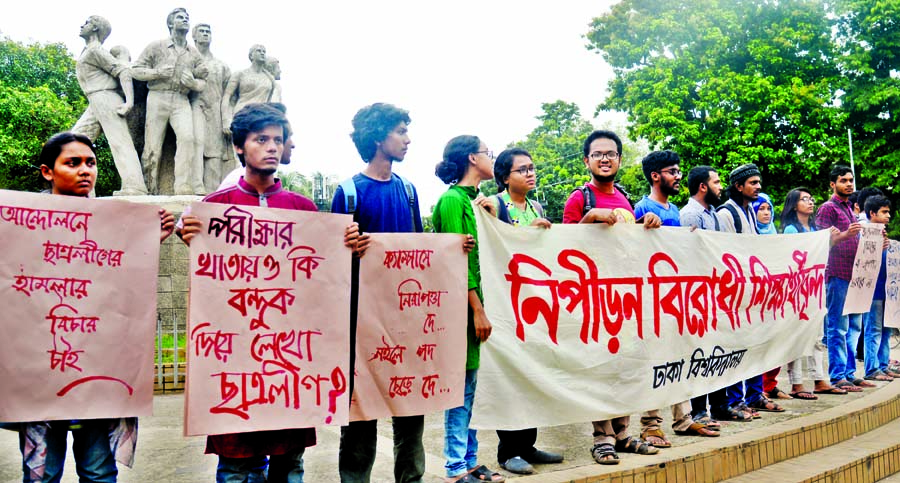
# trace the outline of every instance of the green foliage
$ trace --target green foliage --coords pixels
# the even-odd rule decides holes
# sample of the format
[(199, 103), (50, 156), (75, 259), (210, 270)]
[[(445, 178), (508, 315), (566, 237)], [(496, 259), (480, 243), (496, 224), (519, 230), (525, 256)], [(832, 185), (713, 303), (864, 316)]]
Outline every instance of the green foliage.
[(708, 164), (720, 170), (722, 177), (738, 165), (752, 161), (761, 167), (764, 190), (778, 200), (794, 186), (806, 185), (818, 192), (827, 188), (827, 173), (833, 160), (846, 158), (848, 151), (843, 125), (847, 115), (834, 103), (843, 84), (825, 6), (818, 1), (806, 0), (767, 1), (709, 0), (651, 2), (646, 0), (625, 0), (612, 8), (611, 12), (595, 19), (588, 35), (589, 48), (599, 50), (617, 75), (610, 85), (611, 95), (599, 108), (623, 110), (629, 114), (631, 136), (646, 139), (654, 148), (675, 150), (682, 158), (682, 170), (686, 172), (695, 165)]
[[(26, 45), (7, 39), (0, 39), (0, 188), (27, 191), (38, 191), (46, 187), (37, 167), (39, 153), (42, 145), (53, 134), (70, 129), (87, 106), (87, 102), (77, 82), (75, 71), (75, 61), (68, 53), (63, 44), (36, 44)], [(108, 196), (121, 185), (106, 139), (102, 136), (95, 142), (98, 161), (98, 177), (95, 189), (97, 196)]]
[[(857, 186), (875, 185), (888, 193), (895, 211), (900, 201), (900, 190), (896, 181), (900, 171), (900, 117), (900, 25), (900, 0), (840, 0), (836, 3), (837, 39), (841, 55), (846, 93), (842, 98), (842, 104), (848, 115), (848, 127), (852, 130), (854, 151), (858, 177)], [(891, 232), (893, 236), (900, 235), (900, 217), (895, 217)]]

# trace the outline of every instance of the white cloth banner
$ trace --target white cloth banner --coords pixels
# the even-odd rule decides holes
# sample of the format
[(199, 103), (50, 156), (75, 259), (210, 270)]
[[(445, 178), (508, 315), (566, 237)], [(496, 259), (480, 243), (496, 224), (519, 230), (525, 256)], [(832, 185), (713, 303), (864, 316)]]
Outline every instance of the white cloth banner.
[(886, 261), (885, 303), (884, 309), (884, 326), (889, 327), (900, 328), (900, 242), (891, 239), (889, 248), (887, 252)]
[(550, 229), (514, 228), (476, 209), (480, 262), (486, 312), (494, 330), (483, 346), (471, 427), (482, 429), (515, 429), (600, 420), (668, 406), (751, 377), (796, 359), (811, 349), (826, 311), (824, 273), (829, 247), (829, 232), (751, 237), (683, 228), (648, 230), (634, 224), (598, 225), (555, 225)]

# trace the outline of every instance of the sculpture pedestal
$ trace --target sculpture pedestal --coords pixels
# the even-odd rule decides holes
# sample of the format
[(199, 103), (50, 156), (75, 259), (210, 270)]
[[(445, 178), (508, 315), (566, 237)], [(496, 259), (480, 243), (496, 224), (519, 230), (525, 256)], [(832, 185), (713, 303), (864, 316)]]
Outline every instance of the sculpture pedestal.
[[(176, 325), (179, 331), (186, 330), (189, 278), (189, 249), (174, 233), (160, 247), (160, 256), (157, 283), (157, 305), (158, 317), (161, 321), (163, 333), (171, 333)], [(196, 201), (200, 201), (203, 197), (197, 196), (120, 196), (106, 198), (162, 207), (172, 212), (177, 220), (187, 206)]]

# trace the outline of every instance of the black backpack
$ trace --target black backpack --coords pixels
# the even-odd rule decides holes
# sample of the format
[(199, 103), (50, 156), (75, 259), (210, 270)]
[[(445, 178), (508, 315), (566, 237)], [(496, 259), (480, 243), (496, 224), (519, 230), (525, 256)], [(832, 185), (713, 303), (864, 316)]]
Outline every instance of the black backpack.
[[(590, 210), (596, 207), (596, 199), (592, 190), (587, 185), (583, 185), (577, 189), (582, 193), (584, 204), (582, 216), (586, 215)], [(614, 183), (614, 187), (626, 198), (630, 206), (634, 207), (634, 203), (631, 198), (630, 194), (626, 191), (624, 187), (618, 183)]]
[(724, 209), (730, 212), (734, 221), (736, 233), (742, 233), (742, 219), (736, 208), (732, 205), (728, 203), (724, 203), (716, 209), (717, 212), (721, 211)]

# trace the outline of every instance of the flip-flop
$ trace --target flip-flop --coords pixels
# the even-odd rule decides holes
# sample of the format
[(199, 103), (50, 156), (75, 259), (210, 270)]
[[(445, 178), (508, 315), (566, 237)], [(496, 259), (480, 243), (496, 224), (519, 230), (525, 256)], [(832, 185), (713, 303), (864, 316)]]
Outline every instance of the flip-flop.
[(850, 382), (845, 380), (846, 381), (839, 382), (833, 385), (836, 387), (843, 389), (848, 392), (863, 392), (862, 388), (857, 386)]
[(807, 391), (798, 391), (794, 392), (789, 393), (793, 398), (797, 399), (810, 400), (817, 400), (818, 397), (811, 393)]
[(826, 389), (817, 389), (813, 391), (816, 394), (824, 394), (839, 395), (843, 395), (848, 394), (846, 390), (833, 386)]
[(507, 480), (502, 474), (494, 472), (483, 465), (481, 465), (470, 471), (469, 476), (474, 477), (477, 481), (484, 482), (501, 483)]

